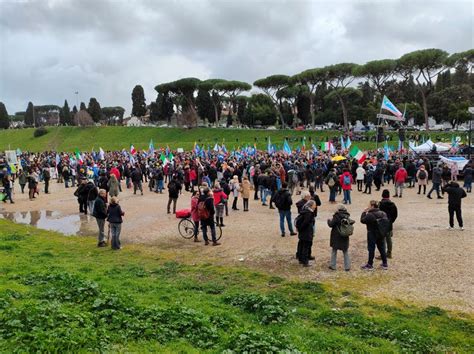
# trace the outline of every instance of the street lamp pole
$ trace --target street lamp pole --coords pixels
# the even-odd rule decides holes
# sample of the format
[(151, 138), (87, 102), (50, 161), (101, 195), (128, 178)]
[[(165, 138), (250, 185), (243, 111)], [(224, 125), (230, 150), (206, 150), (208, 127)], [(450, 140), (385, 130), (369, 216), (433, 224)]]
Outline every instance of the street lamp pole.
[(474, 107), (469, 107), (468, 112), (471, 114), (469, 122), (469, 127), (468, 146), (468, 157), (469, 161), (471, 159), (472, 141), (472, 122), (474, 114)]

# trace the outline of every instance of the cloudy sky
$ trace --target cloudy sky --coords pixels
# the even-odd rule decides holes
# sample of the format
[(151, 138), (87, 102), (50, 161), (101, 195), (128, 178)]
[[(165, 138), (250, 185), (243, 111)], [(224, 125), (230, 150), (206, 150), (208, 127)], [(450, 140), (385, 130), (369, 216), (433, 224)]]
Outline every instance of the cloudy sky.
[(25, 110), (29, 100), (36, 104), (62, 104), (66, 98), (71, 107), (76, 103), (76, 91), (78, 100), (88, 103), (90, 97), (96, 97), (103, 106), (123, 106), (129, 112), (131, 105), (131, 91), (136, 84), (143, 85), (147, 102), (156, 99), (155, 85), (184, 77), (235, 79), (252, 83), (256, 79), (273, 74), (294, 74), (306, 69), (341, 62), (364, 63), (372, 59), (396, 58), (409, 51), (426, 48), (441, 48), (451, 53), (473, 48), (474, 29), (473, 24), (474, 0), (420, 1), (377, 1), (229, 0), (145, 0), (141, 1), (109, 0), (0, 0), (0, 101), (5, 103), (10, 114)]

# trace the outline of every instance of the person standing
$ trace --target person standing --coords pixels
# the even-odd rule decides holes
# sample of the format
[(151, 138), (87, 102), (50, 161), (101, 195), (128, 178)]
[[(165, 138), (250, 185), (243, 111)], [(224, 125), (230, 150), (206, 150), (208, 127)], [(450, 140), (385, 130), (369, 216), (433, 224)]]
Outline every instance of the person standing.
[(246, 175), (243, 179), (241, 187), (241, 192), (243, 200), (243, 210), (244, 212), (248, 212), (249, 210), (249, 205), (250, 191), (251, 185), (249, 180), (247, 176)]
[(373, 270), (373, 262), (375, 254), (375, 247), (379, 250), (382, 260), (382, 264), (381, 266), (383, 270), (387, 270), (388, 266), (385, 248), (385, 235), (381, 234), (379, 227), (379, 219), (388, 219), (385, 213), (379, 209), (376, 201), (372, 200), (369, 204), (368, 208), (365, 209), (361, 216), (360, 222), (366, 225), (367, 229), (367, 239), (368, 257), (368, 261), (365, 265), (361, 266), (361, 269), (366, 270)]
[(276, 192), (274, 196), (274, 203), (278, 209), (280, 218), (280, 225), (281, 237), (285, 237), (285, 227), (284, 223), (286, 219), (290, 233), (290, 236), (298, 235), (294, 232), (291, 217), (291, 207), (293, 203), (292, 200), (291, 195), (288, 189), (288, 185), (285, 181), (282, 185), (282, 189)]
[(424, 165), (421, 165), (418, 170), (416, 174), (416, 178), (418, 185), (418, 190), (417, 194), (421, 194), (421, 190), (423, 187), (423, 193), (425, 196), (426, 192), (426, 188), (428, 181), (428, 174), (426, 170)]
[(441, 169), (439, 165), (437, 165), (432, 171), (432, 187), (430, 191), (428, 193), (427, 198), (432, 199), (431, 194), (434, 191), (436, 191), (438, 200), (439, 199), (443, 199), (443, 198), (440, 194), (440, 188), (443, 170)]
[(237, 207), (237, 203), (240, 191), (240, 184), (237, 175), (234, 175), (232, 181), (230, 182), (230, 186), (234, 199), (233, 198), (232, 210), (238, 211), (239, 210)]
[(336, 194), (338, 186), (338, 179), (336, 174), (336, 170), (334, 169), (335, 168), (331, 169), (327, 176), (325, 180), (325, 182), (328, 186), (329, 190), (329, 202), (333, 204), (337, 203), (336, 202)]
[(343, 171), (343, 172), (339, 178), (339, 182), (342, 188), (344, 195), (344, 199), (343, 204), (351, 204), (351, 192), (353, 180), (352, 176), (347, 168), (346, 167)]
[(13, 183), (11, 175), (6, 171), (3, 172), (5, 172), (2, 179), (2, 183), (4, 188), (5, 197), (3, 200), (4, 204), (5, 203), (7, 202), (7, 198), (11, 202), (9, 203), (14, 204), (14, 202), (12, 198), (12, 189)]
[(200, 242), (199, 238), (198, 240), (198, 235), (200, 223), (200, 217), (199, 219), (198, 209), (199, 195), (197, 190), (192, 189), (191, 206), (191, 217), (194, 223), (194, 231), (193, 229), (194, 242)]
[(337, 251), (340, 250), (343, 252), (344, 262), (344, 267), (345, 271), (350, 271), (351, 263), (348, 251), (349, 245), (349, 236), (343, 236), (340, 231), (343, 220), (350, 225), (354, 224), (356, 222), (350, 219), (350, 215), (345, 206), (339, 205), (337, 209), (332, 218), (327, 220), (327, 225), (331, 228), (330, 241), (330, 247), (332, 248), (330, 264), (328, 269), (336, 270), (337, 255)]
[(105, 225), (105, 221), (107, 217), (107, 207), (106, 203), (107, 193), (105, 189), (100, 189), (99, 194), (96, 199), (94, 203), (93, 215), (96, 219), (97, 224), (99, 229), (98, 240), (98, 247), (105, 247), (106, 245), (105, 233), (104, 231)]
[(363, 185), (364, 179), (365, 174), (366, 176), (366, 171), (362, 165), (359, 165), (356, 170), (356, 176), (357, 188), (359, 192), (362, 192)]
[(394, 197), (397, 197), (402, 198), (403, 188), (404, 190), (404, 185), (408, 175), (406, 169), (400, 163), (400, 167), (397, 170), (394, 177), (395, 190), (395, 194)]
[(51, 177), (49, 165), (45, 165), (42, 171), (42, 176), (44, 183), (44, 192), (45, 194), (49, 194), (49, 185)]
[(464, 176), (464, 188), (465, 188), (467, 193), (471, 193), (472, 189), (472, 185), (473, 177), (474, 172), (470, 163), (468, 163), (465, 167), (463, 172)]
[(390, 200), (390, 194), (388, 189), (382, 190), (382, 199), (379, 204), (379, 209), (384, 212), (385, 212), (390, 222), (390, 231), (386, 235), (386, 242), (387, 250), (386, 254), (388, 259), (392, 258), (392, 247), (393, 225), (398, 216), (398, 210), (394, 202)]
[(297, 219), (296, 225), (298, 232), (298, 238), (299, 240), (297, 248), (297, 254), (299, 258), (299, 263), (303, 265), (303, 267), (310, 267), (309, 261), (311, 256), (315, 225), (315, 216), (314, 211), (316, 208), (316, 202), (313, 200), (309, 200), (305, 205), (302, 210)]
[(24, 194), (24, 189), (27, 183), (27, 175), (24, 169), (20, 169), (18, 177), (19, 184), (21, 189), (21, 193)]
[(198, 213), (200, 220), (203, 234), (203, 238), (205, 242), (205, 245), (209, 245), (209, 240), (207, 234), (207, 230), (209, 226), (211, 233), (212, 245), (216, 246), (220, 245), (216, 238), (216, 229), (214, 221), (215, 210), (214, 205), (214, 199), (210, 194), (210, 190), (207, 186), (201, 189), (201, 196), (199, 197), (198, 208)]
[(136, 194), (137, 190), (140, 190), (142, 196), (143, 194), (143, 189), (142, 185), (143, 175), (142, 171), (138, 165), (137, 167), (133, 168), (132, 172), (131, 172), (130, 176), (133, 186), (134, 194)]
[(35, 197), (34, 195), (36, 190), (37, 182), (33, 172), (30, 171), (27, 178), (28, 182), (29, 196), (29, 200), (32, 201)]
[(118, 197), (119, 193), (119, 182), (115, 174), (111, 173), (108, 181), (107, 184), (109, 192), (109, 195), (112, 197)]
[(123, 221), (124, 212), (122, 210), (119, 204), (119, 201), (117, 197), (112, 197), (109, 205), (107, 209), (107, 220), (110, 224), (111, 238), (112, 236), (111, 247), (114, 250), (118, 250), (122, 249), (120, 240), (121, 228)]
[(369, 168), (367, 170), (365, 178), (365, 190), (362, 192), (365, 194), (371, 194), (371, 190), (374, 177), (374, 172), (370, 165)]
[(213, 193), (214, 202), (216, 217), (216, 224), (219, 226), (224, 227), (223, 221), (225, 205), (226, 202), (228, 197), (221, 188), (219, 182), (215, 182)]
[(456, 214), (456, 218), (460, 229), (462, 232), (464, 229), (463, 224), (461, 204), (462, 204), (462, 198), (465, 198), (467, 195), (464, 189), (461, 188), (457, 182), (450, 182), (443, 188), (443, 192), (448, 193), (448, 203), (449, 221), (449, 225), (448, 230), (454, 229), (454, 214)]
[(176, 205), (179, 194), (182, 188), (181, 184), (178, 180), (176, 175), (173, 175), (173, 176), (167, 187), (168, 189), (169, 198), (167, 206), (167, 213), (170, 214), (170, 211), (171, 203), (173, 203), (173, 214), (177, 213), (176, 212)]

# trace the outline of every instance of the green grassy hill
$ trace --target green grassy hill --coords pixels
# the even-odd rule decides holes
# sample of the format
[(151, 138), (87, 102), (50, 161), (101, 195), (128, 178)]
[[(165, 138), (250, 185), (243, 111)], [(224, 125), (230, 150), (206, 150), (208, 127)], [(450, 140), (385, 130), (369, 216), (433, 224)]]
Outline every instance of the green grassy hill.
[[(471, 315), (448, 312), (436, 307), (421, 308), (405, 304), (400, 307), (365, 299), (347, 290), (339, 293), (320, 283), (291, 281), (257, 272), (243, 266), (223, 267), (204, 262), (192, 265), (176, 262), (176, 253), (148, 246), (128, 245), (118, 252), (96, 247), (95, 238), (71, 237), (16, 224), (0, 219), (0, 352), (146, 352), (189, 353), (314, 352), (474, 352), (474, 321)], [(380, 281), (374, 276), (370, 281)]]
[[(247, 144), (253, 145), (257, 137), (257, 148), (266, 149), (266, 138), (270, 137), (272, 143), (281, 146), (286, 136), (290, 139), (290, 144), (294, 149), (299, 144), (302, 137), (307, 136), (306, 145), (309, 149), (311, 145), (309, 138), (318, 144), (328, 137), (340, 136), (341, 132), (337, 131), (326, 131), (322, 132), (283, 130), (247, 130), (204, 128), (188, 129), (170, 128), (132, 127), (92, 127), (88, 128), (68, 127), (48, 127), (48, 134), (37, 138), (33, 137), (34, 129), (0, 130), (0, 150), (21, 148), (21, 150), (38, 151), (50, 150), (67, 151), (73, 151), (76, 147), (82, 151), (98, 150), (100, 146), (106, 150), (128, 148), (132, 144), (139, 149), (147, 149), (151, 138), (154, 142), (155, 148), (170, 146), (173, 149), (181, 147), (187, 150), (192, 148), (195, 142), (204, 147), (208, 145), (212, 148), (216, 142), (221, 144), (223, 140), (229, 149)], [(375, 148), (375, 143), (357, 142), (357, 146), (362, 149), (371, 149)], [(397, 133), (392, 133), (394, 139), (390, 144), (396, 147), (398, 143)], [(448, 138), (448, 134), (437, 134)]]

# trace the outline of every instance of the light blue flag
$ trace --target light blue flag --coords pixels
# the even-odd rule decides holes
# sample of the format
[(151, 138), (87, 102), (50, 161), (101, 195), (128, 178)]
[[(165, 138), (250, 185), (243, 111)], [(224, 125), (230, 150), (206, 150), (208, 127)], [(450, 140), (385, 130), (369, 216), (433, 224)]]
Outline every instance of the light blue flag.
[(153, 154), (155, 150), (153, 142), (153, 141), (151, 138), (149, 145), (149, 153), (152, 154)]
[(352, 144), (349, 136), (348, 136), (346, 141), (345, 148), (346, 149), (348, 150)]
[(346, 149), (344, 140), (341, 134), (340, 139), (341, 149), (344, 150)]
[(283, 152), (284, 152), (289, 155), (291, 155), (291, 150), (292, 152), (291, 148), (288, 143), (286, 139), (284, 142), (283, 148)]
[(389, 152), (390, 152), (387, 142), (386, 140), (385, 142), (384, 149), (385, 156), (384, 156), (386, 161), (387, 160), (388, 160), (390, 156)]
[(271, 154), (273, 153), (272, 148), (271, 140), (269, 136), (268, 138), (267, 145), (267, 150), (268, 154), (272, 155)]

